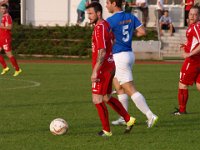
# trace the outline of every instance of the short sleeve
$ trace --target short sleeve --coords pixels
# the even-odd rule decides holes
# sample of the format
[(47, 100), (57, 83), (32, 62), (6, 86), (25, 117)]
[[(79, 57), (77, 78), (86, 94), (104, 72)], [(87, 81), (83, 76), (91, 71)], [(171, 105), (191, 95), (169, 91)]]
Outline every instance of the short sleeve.
[(133, 15), (133, 18), (132, 18), (134, 25), (135, 29), (141, 26), (142, 26), (142, 24), (139, 20), (138, 18)]
[(95, 27), (95, 37), (97, 42), (96, 43), (96, 47), (98, 50), (101, 49), (105, 49), (106, 48), (105, 41), (105, 33), (103, 32), (105, 32), (103, 24), (101, 24)]

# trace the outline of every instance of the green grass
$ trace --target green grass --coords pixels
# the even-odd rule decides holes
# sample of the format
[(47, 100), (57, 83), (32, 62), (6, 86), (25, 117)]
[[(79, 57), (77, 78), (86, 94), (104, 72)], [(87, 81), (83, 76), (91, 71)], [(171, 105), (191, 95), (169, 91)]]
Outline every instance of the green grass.
[[(136, 87), (146, 98), (148, 104), (154, 113), (159, 116), (159, 121), (156, 127), (151, 129), (147, 129), (146, 120), (145, 116), (139, 112), (132, 102), (133, 101), (129, 101), (129, 112), (137, 118), (137, 123), (130, 135), (124, 135), (123, 132), (125, 127), (121, 126), (111, 126), (113, 136), (109, 138), (104, 138), (96, 136), (97, 132), (101, 130), (101, 125), (96, 110), (91, 101), (90, 80), (91, 66), (86, 64), (45, 64), (23, 63), (21, 66), (24, 72), (17, 78), (12, 77), (13, 69), (6, 75), (0, 77), (0, 150), (79, 150), (171, 150), (198, 150), (200, 146), (198, 139), (200, 136), (200, 124), (199, 117), (200, 111), (199, 94), (195, 88), (191, 86), (188, 107), (189, 115), (179, 116), (172, 116), (170, 113), (174, 111), (174, 107), (177, 106), (177, 84), (179, 76), (179, 69), (181, 65), (148, 65), (136, 64), (134, 67), (134, 76)], [(50, 121), (58, 117), (64, 118), (69, 123), (69, 131), (66, 135), (60, 136), (55, 136), (50, 133), (49, 128)], [(110, 116), (110, 120), (115, 120), (118, 116), (114, 111), (109, 108)], [(40, 86), (30, 87), (35, 85), (36, 83), (40, 83)]]

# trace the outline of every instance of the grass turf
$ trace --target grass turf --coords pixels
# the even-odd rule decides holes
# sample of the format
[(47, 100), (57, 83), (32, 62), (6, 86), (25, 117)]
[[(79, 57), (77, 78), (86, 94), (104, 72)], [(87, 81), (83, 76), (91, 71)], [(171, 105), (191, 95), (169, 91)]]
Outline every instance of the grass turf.
[[(134, 76), (136, 87), (146, 98), (148, 104), (152, 111), (159, 116), (159, 122), (154, 128), (148, 129), (145, 120), (145, 116), (136, 108), (131, 100), (129, 100), (129, 112), (136, 117), (137, 122), (132, 132), (128, 135), (123, 134), (125, 126), (111, 126), (113, 136), (109, 138), (98, 137), (97, 132), (101, 130), (101, 125), (96, 110), (91, 101), (90, 80), (91, 66), (87, 64), (45, 64), (23, 63), (21, 66), (23, 70), (22, 74), (16, 78), (12, 77), (12, 68), (9, 73), (4, 76), (0, 76), (0, 150), (53, 150), (57, 149), (61, 150), (65, 149), (74, 150), (86, 150), (91, 149), (99, 150), (103, 149), (110, 150), (153, 150), (185, 150), (190, 149), (197, 150), (200, 146), (198, 139), (200, 135), (200, 125), (199, 116), (200, 112), (199, 95), (195, 87), (190, 87), (190, 93), (188, 105), (188, 115), (178, 116), (171, 115), (177, 103), (177, 84), (179, 77), (179, 70), (181, 65), (136, 64), (134, 67)], [(58, 117), (64, 118), (69, 123), (69, 131), (66, 135), (60, 136), (55, 136), (50, 133), (49, 128), (50, 121)], [(109, 108), (110, 116), (110, 120), (115, 120), (118, 116), (114, 111)]]

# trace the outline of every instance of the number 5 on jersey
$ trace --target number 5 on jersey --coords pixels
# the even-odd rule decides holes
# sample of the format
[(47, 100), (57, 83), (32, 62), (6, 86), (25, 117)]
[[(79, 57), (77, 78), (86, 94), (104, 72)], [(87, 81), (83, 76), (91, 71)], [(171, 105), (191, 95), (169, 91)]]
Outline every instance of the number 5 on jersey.
[(129, 40), (129, 36), (130, 38), (128, 30), (129, 26), (128, 25), (124, 25), (123, 28), (123, 32), (122, 30), (124, 37), (121, 39), (125, 42), (128, 42)]

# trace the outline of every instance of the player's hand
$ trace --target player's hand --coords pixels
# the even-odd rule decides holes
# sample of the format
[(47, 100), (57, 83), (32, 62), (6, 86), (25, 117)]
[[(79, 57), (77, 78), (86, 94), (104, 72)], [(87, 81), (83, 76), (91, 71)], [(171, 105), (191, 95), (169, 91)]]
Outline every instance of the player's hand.
[(99, 82), (99, 79), (97, 77), (97, 73), (95, 72), (93, 72), (91, 76), (91, 82)]
[(187, 45), (183, 44), (180, 44), (180, 50), (185, 50), (185, 46)]
[(185, 60), (187, 58), (190, 57), (190, 53), (183, 52), (182, 55)]

